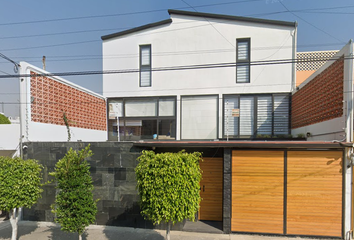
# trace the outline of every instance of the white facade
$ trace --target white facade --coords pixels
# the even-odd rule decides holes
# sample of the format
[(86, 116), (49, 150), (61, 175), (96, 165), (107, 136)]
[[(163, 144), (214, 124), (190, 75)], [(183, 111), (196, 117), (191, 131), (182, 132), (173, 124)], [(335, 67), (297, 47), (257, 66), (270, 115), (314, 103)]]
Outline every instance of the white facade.
[[(219, 100), (216, 107), (219, 111), (216, 121), (218, 123), (217, 134), (210, 139), (222, 138), (223, 129), (223, 100), (223, 94), (291, 93), (295, 85), (295, 73), (294, 64), (290, 63), (278, 64), (268, 64), (264, 61), (285, 60), (290, 60), (294, 58), (296, 51), (295, 47), (296, 39), (296, 24), (273, 21), (226, 17), (221, 15), (203, 14), (178, 11), (170, 11), (171, 21), (152, 27), (120, 35), (103, 38), (103, 71), (113, 70), (132, 71), (128, 73), (108, 74), (103, 75), (103, 88), (104, 96), (108, 98), (127, 97), (172, 96), (177, 98), (176, 110), (177, 140), (182, 139), (180, 127), (182, 118), (181, 96), (200, 95), (216, 95)], [(236, 83), (236, 39), (250, 39), (250, 83)], [(151, 87), (139, 87), (139, 49), (140, 45), (151, 45)]]

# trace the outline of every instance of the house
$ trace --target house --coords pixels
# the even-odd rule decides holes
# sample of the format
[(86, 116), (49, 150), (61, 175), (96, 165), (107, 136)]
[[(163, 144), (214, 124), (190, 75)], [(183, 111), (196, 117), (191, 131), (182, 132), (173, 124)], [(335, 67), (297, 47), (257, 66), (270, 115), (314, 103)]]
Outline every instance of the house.
[[(118, 128), (120, 140), (131, 141), (152, 139), (161, 140), (187, 140), (246, 139), (254, 138), (261, 135), (274, 136), (290, 134), (289, 119), (289, 96), (295, 85), (295, 64), (280, 64), (279, 60), (294, 59), (296, 55), (296, 45), (297, 23), (212, 14), (169, 10), (170, 19), (101, 37), (103, 41), (103, 71), (122, 69), (122, 74), (108, 74), (103, 76), (103, 91), (109, 105), (108, 140), (118, 140)], [(117, 58), (108, 57), (113, 55)]]
[[(221, 221), (224, 232), (245, 232), (290, 235), (344, 237), (351, 229), (351, 172), (352, 132), (353, 117), (352, 106), (353, 61), (348, 58), (352, 52), (353, 44), (349, 43), (341, 51), (328, 53), (328, 58), (335, 58), (310, 71), (314, 71), (298, 80), (295, 61), (288, 61), (297, 57), (296, 45), (297, 23), (195, 12), (169, 10), (170, 19), (103, 36), (103, 71), (118, 70), (118, 74), (108, 74), (103, 76), (103, 91), (108, 103), (108, 140), (113, 141), (133, 141), (134, 148), (151, 148), (158, 152), (186, 149), (203, 151), (204, 160), (201, 164), (203, 175), (199, 220)], [(308, 137), (308, 141), (289, 141), (290, 134)], [(334, 135), (330, 132), (333, 128), (342, 130)], [(331, 102), (331, 96), (335, 96), (335, 102)]]
[[(304, 236), (319, 236), (344, 238), (353, 228), (352, 198), (353, 114), (353, 42), (348, 43), (301, 83), (297, 84), (295, 61), (288, 61), (296, 58), (297, 23), (203, 13), (169, 10), (171, 18), (125, 31), (103, 36), (103, 70), (112, 72), (103, 76), (103, 98), (95, 95), (99, 105), (93, 112), (106, 115), (97, 122), (108, 127), (108, 142), (90, 142), (94, 156), (89, 159), (95, 189), (94, 195), (100, 198), (96, 220), (98, 224), (151, 228), (151, 222), (144, 221), (140, 213), (134, 171), (136, 159), (144, 148), (160, 152), (185, 150), (203, 152), (201, 191), (202, 199), (198, 215), (200, 221), (213, 221), (221, 225), (222, 231), (226, 233), (234, 232)], [(42, 127), (54, 120), (43, 114), (38, 107), (55, 100), (48, 100), (51, 87), (42, 87), (44, 83), (56, 81), (62, 84), (59, 93), (69, 96), (64, 85), (74, 86), (37, 68), (31, 67), (25, 73), (29, 76), (20, 83), (27, 99), (22, 99), (26, 104), (24, 112), (29, 130), (26, 157), (39, 159), (50, 170), (71, 146), (75, 149), (82, 148), (87, 142), (61, 142), (67, 137), (64, 133), (59, 142), (49, 141), (45, 143), (31, 141), (33, 127)], [(25, 220), (52, 220), (50, 205), (55, 194), (54, 183), (44, 190), (43, 197), (35, 208), (24, 211)], [(65, 132), (66, 127), (59, 122), (63, 112), (56, 110), (57, 128)], [(307, 136), (307, 141), (303, 138), (290, 140), (288, 134)], [(73, 119), (75, 111), (67, 109), (69, 119)], [(184, 228), (183, 223), (174, 227), (180, 230)], [(101, 106), (106, 98), (107, 109)], [(91, 116), (88, 111), (83, 116)], [(71, 107), (76, 105), (64, 104)]]

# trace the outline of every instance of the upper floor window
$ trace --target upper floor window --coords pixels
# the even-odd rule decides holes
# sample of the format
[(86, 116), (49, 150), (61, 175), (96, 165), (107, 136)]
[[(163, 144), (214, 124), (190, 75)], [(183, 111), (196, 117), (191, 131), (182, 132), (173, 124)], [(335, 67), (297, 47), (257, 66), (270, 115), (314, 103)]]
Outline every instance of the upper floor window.
[(251, 39), (248, 38), (244, 39), (238, 39), (236, 40), (237, 44), (236, 52), (236, 82), (239, 83), (249, 83), (250, 81), (250, 40)]
[(150, 87), (151, 85), (151, 45), (141, 45), (140, 48), (140, 87)]

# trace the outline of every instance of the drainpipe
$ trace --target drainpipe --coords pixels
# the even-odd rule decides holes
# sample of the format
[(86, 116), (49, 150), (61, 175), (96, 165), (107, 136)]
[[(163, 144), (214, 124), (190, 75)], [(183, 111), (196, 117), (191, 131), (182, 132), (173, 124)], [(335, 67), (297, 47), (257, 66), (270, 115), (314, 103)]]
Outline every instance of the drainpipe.
[(293, 48), (292, 57), (293, 61), (292, 68), (292, 77), (291, 92), (293, 92), (296, 88), (296, 75), (297, 51), (297, 28), (298, 24), (296, 20), (295, 24), (295, 28), (292, 34), (293, 38)]

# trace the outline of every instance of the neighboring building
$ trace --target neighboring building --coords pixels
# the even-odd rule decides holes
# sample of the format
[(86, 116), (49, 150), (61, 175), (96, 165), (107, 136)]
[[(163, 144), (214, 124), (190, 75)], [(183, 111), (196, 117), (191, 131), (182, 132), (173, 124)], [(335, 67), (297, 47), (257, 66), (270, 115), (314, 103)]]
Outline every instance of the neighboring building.
[(62, 78), (54, 76), (50, 73), (25, 62), (20, 62), (20, 72), (21, 76), (20, 87), (21, 117), (20, 115), (23, 139), (24, 142), (37, 141), (69, 141), (104, 141), (107, 139), (106, 110), (106, 99), (98, 94), (70, 82)]
[(334, 51), (319, 51), (301, 52), (297, 52), (296, 76), (296, 86), (298, 86), (314, 73), (321, 67), (339, 51), (335, 50), (332, 50)]
[(107, 74), (103, 76), (103, 95), (108, 98), (109, 110), (108, 129), (109, 133), (108, 140), (118, 140), (118, 127), (120, 132), (119, 140), (185, 140), (248, 139), (265, 136), (269, 137), (290, 135), (289, 114), (289, 96), (295, 85), (295, 64), (266, 64), (274, 61), (296, 58), (296, 23), (270, 20), (173, 10), (169, 10), (170, 19), (102, 37), (103, 41), (103, 71), (122, 69), (122, 74)]

